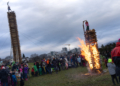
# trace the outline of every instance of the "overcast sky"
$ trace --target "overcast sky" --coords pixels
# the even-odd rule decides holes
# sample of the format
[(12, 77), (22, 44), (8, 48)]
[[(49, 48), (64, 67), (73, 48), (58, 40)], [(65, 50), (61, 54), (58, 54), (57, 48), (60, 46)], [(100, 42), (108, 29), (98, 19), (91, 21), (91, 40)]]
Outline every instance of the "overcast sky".
[[(101, 46), (101, 44), (105, 44), (107, 43), (116, 41), (120, 36), (120, 8), (119, 10), (120, 4), (120, 0), (9, 0), (9, 5), (10, 5), (12, 11), (15, 11), (16, 15), (20, 42), (22, 55), (23, 53), (27, 56), (31, 56), (29, 55), (36, 53), (38, 54), (47, 53), (51, 51), (61, 51), (62, 47), (66, 47), (68, 46), (63, 44), (71, 44), (70, 49), (77, 47), (81, 43), (75, 38), (78, 37), (84, 40), (84, 37), (82, 25), (83, 20), (88, 20), (90, 26), (90, 30), (91, 29), (95, 28), (98, 40), (98, 45)], [(0, 0), (0, 57), (4, 58), (6, 56), (10, 55), (11, 43), (10, 39), (10, 35), (7, 16), (7, 2), (8, 0)]]

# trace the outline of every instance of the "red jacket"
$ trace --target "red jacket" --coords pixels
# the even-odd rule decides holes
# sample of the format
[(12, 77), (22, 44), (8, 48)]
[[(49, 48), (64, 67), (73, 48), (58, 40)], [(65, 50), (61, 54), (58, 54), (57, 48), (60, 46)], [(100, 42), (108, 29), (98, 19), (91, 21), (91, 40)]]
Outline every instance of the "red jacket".
[(120, 42), (118, 42), (117, 41), (116, 46), (111, 52), (111, 56), (113, 60), (114, 57), (120, 57)]
[(32, 67), (31, 72), (34, 72), (34, 68), (33, 69)]

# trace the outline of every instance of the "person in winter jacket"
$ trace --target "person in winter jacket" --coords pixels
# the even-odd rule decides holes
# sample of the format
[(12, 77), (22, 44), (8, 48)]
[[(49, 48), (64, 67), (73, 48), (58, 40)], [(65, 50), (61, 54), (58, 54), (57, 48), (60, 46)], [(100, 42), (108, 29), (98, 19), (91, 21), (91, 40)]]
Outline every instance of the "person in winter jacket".
[(40, 65), (38, 71), (39, 71), (39, 75), (42, 75), (42, 69)]
[(59, 71), (61, 71), (60, 64), (59, 66), (60, 61), (57, 57), (56, 59), (57, 65)]
[(20, 84), (20, 86), (24, 86), (24, 81), (23, 74), (21, 72)]
[(74, 68), (75, 66), (76, 68), (75, 59), (76, 58), (74, 54), (73, 53), (72, 59)]
[(120, 81), (120, 38), (116, 44), (116, 46), (111, 52), (112, 61), (115, 63), (116, 67), (116, 75), (119, 76), (119, 83)]
[(3, 84), (3, 86), (8, 86), (8, 74), (5, 68), (6, 67), (3, 67), (0, 74), (1, 76), (1, 81)]
[(34, 72), (34, 67), (32, 67), (31, 71), (31, 75), (34, 76), (35, 70)]
[(68, 68), (68, 60), (66, 56), (65, 58), (65, 64), (67, 70)]
[(28, 69), (27, 65), (25, 65), (24, 70), (24, 77), (27, 82), (27, 77)]
[(56, 72), (57, 74), (58, 72), (57, 62), (55, 58), (53, 56), (53, 60), (52, 63), (54, 68)]
[(38, 74), (38, 70), (36, 65), (34, 63), (34, 66), (35, 76), (39, 75)]
[(24, 86), (24, 79), (22, 77), (20, 81), (20, 86)]
[(46, 71), (46, 66), (47, 66), (45, 58), (42, 60), (42, 65), (44, 74), (48, 73)]
[(115, 69), (116, 67), (114, 63), (112, 63), (112, 59), (110, 58), (109, 57), (108, 62), (107, 64), (110, 75), (111, 75), (113, 84), (115, 85), (115, 83), (114, 79), (116, 79), (117, 83), (118, 83), (118, 82)]
[(17, 70), (16, 65), (17, 64), (13, 64), (12, 69), (13, 72), (16, 68)]
[(82, 66), (81, 61), (81, 57), (79, 56), (78, 55), (77, 60), (78, 64), (81, 66)]
[(19, 69), (21, 74), (23, 71), (21, 66)]
[(64, 69), (65, 65), (64, 57), (62, 56), (60, 57), (60, 61), (61, 69), (64, 70), (65, 68)]
[(36, 64), (38, 70), (39, 68), (39, 62), (37, 60)]
[(16, 86), (17, 82), (17, 81), (14, 71), (12, 74), (12, 86)]
[(51, 70), (51, 65), (49, 57), (46, 62), (47, 66), (46, 67), (47, 72), (50, 74), (52, 73)]

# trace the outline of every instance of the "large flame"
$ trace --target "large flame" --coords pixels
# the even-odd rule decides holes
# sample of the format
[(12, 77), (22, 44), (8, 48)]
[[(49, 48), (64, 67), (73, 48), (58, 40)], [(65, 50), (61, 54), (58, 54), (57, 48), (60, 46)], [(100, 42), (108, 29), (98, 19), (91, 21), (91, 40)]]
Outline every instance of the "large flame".
[(100, 63), (99, 53), (96, 46), (96, 42), (94, 45), (86, 45), (83, 40), (82, 41), (79, 37), (78, 40), (80, 41), (81, 45), (77, 45), (81, 48), (81, 55), (83, 55), (84, 56), (86, 61), (88, 62), (89, 66), (89, 67), (91, 70), (96, 69), (97, 72), (100, 73), (99, 69), (101, 68)]

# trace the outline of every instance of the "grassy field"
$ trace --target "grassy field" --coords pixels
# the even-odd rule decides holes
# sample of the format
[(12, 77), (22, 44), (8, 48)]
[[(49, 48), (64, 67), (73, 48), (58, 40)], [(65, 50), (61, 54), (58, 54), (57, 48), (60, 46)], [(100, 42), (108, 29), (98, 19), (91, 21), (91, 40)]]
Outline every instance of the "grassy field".
[[(67, 70), (63, 70), (59, 72), (58, 73), (57, 75), (54, 71), (52, 75), (50, 74), (48, 74), (36, 77), (31, 77), (27, 80), (29, 81), (25, 81), (25, 86), (114, 86), (112, 83), (111, 78), (111, 77), (108, 72), (105, 73), (100, 75), (88, 76), (82, 75), (86, 73), (87, 73), (87, 69), (84, 67), (80, 67), (76, 68), (71, 68)], [(31, 68), (33, 64), (29, 64), (30, 66)], [(120, 86), (120, 84), (116, 85), (116, 86)]]

